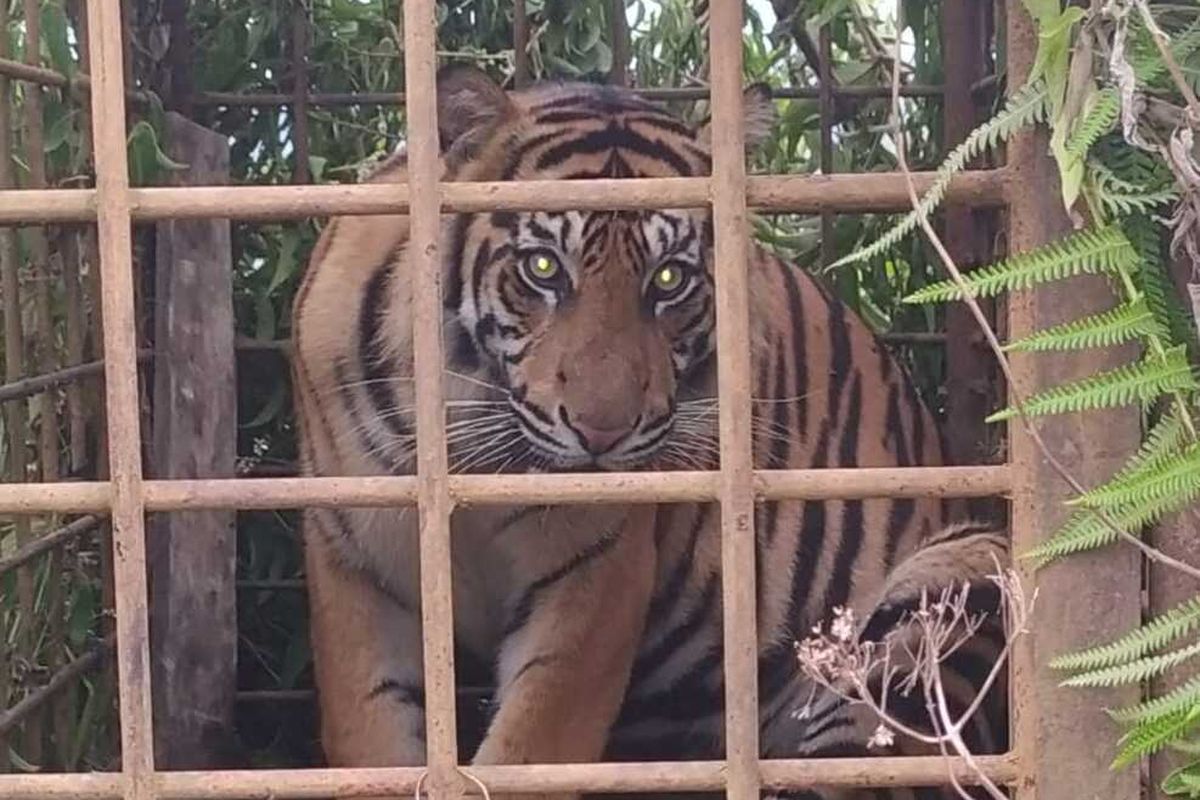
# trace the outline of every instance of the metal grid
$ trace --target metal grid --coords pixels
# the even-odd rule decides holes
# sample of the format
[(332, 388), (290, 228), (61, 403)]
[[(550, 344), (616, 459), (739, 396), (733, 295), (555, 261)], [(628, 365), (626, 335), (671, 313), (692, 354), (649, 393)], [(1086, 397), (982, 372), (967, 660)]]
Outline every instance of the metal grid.
[[(408, 185), (131, 189), (128, 183), (120, 8), (113, 0), (90, 1), (90, 78), (97, 174), (95, 190), (0, 191), (0, 224), (96, 220), (100, 240), (108, 439), (112, 479), (100, 482), (0, 486), (0, 513), (109, 511), (113, 519), (122, 768), (121, 774), (0, 775), (0, 797), (128, 798), (321, 797), (413, 792), (418, 783), (438, 797), (476, 791), (460, 772), (456, 748), (449, 514), (457, 503), (719, 501), (722, 509), (727, 749), (725, 761), (668, 763), (480, 766), (469, 770), (493, 792), (726, 790), (734, 800), (757, 799), (760, 789), (814, 786), (909, 786), (943, 784), (950, 769), (966, 784), (978, 779), (962, 760), (932, 757), (855, 760), (758, 760), (753, 503), (758, 499), (1009, 495), (1032, 490), (1003, 467), (754, 471), (750, 456), (747, 277), (744, 271), (748, 208), (817, 212), (905, 210), (909, 201), (900, 175), (746, 177), (741, 126), (741, 1), (713, 1), (711, 35), (714, 170), (711, 178), (593, 181), (586, 196), (559, 183), (439, 184), (434, 91), (434, 0), (405, 0), (404, 18), (410, 173)], [(716, 473), (448, 476), (442, 408), (438, 215), (442, 210), (659, 208), (666, 197), (674, 207), (712, 207), (716, 228), (721, 469)], [(142, 481), (130, 231), (133, 220), (194, 217), (265, 219), (399, 212), (412, 215), (412, 257), (428, 262), (415, 270), (415, 351), (417, 384), (418, 471), (416, 477)], [(427, 768), (327, 769), (291, 771), (155, 772), (152, 752), (144, 512), (203, 508), (275, 508), (296, 505), (412, 505), (419, 506), (427, 717)], [(1030, 755), (1039, 721), (1026, 707), (1018, 717), (1014, 752), (975, 760), (985, 774), (1026, 794), (1034, 784)], [(955, 180), (949, 196), (970, 206), (1011, 206), (1013, 165), (965, 174)], [(1020, 72), (1027, 68), (1035, 36), (1018, 8), (1009, 9), (1009, 51)], [(1016, 661), (1014, 696), (1033, 680), (1028, 646)], [(1013, 242), (1020, 247), (1038, 244), (1036, 231)], [(1017, 151), (1032, 164), (1037, 154), (1027, 145)], [(1038, 205), (1025, 202), (1017, 211), (1034, 215)], [(1038, 536), (1029, 525), (1018, 544)], [(1023, 514), (1037, 502), (1020, 497)], [(1027, 323), (1014, 311), (1014, 330)]]

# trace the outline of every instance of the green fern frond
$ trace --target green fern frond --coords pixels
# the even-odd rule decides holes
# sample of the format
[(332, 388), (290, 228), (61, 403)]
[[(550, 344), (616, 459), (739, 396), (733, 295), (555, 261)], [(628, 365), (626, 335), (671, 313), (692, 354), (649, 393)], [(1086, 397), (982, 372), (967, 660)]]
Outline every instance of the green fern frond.
[(1057, 351), (1110, 347), (1149, 335), (1165, 335), (1165, 330), (1151, 312), (1142, 298), (1132, 301), (1105, 312), (1052, 327), (1010, 343), (1003, 348), (1008, 352), (1024, 352)]
[(1143, 703), (1109, 712), (1110, 716), (1115, 720), (1122, 723), (1139, 723), (1145, 721), (1162, 719), (1189, 709), (1200, 702), (1200, 676), (1196, 676), (1187, 682), (1166, 694)]
[(1187, 427), (1176, 409), (1172, 409), (1154, 424), (1145, 435), (1137, 451), (1114, 476), (1105, 483), (1083, 496), (1133, 481), (1160, 468), (1164, 464), (1172, 460), (1186, 441)]
[(1107, 484), (1072, 500), (1070, 504), (1098, 508), (1105, 508), (1130, 503), (1142, 503), (1172, 496), (1187, 489), (1193, 482), (1200, 481), (1200, 443), (1192, 445), (1174, 457), (1145, 469), (1141, 474)]
[[(995, 264), (977, 269), (966, 275), (966, 282), (976, 297), (987, 297), (1053, 280), (1059, 280), (1081, 274), (1111, 273), (1121, 269), (1130, 270), (1137, 268), (1138, 255), (1121, 230), (1114, 226), (1081, 231), (1061, 240), (1029, 252), (1016, 255)], [(963, 294), (953, 281), (942, 281), (923, 288), (905, 297), (902, 302), (916, 304), (962, 299)]]
[(1124, 735), (1118, 743), (1120, 749), (1112, 764), (1112, 769), (1118, 769), (1132, 763), (1141, 757), (1158, 751), (1171, 742), (1184, 737), (1200, 718), (1200, 707), (1191, 706), (1183, 708), (1173, 713), (1158, 717), (1137, 726)]
[[(1025, 402), (1024, 411), (1027, 415), (1037, 416), (1077, 412), (1126, 405), (1136, 402), (1146, 404), (1167, 393), (1193, 390), (1198, 386), (1183, 345), (1167, 350), (1163, 357), (1148, 357), (1134, 364), (1127, 365), (1036, 394)], [(1019, 411), (1014, 407), (1008, 407), (989, 416), (987, 422), (1003, 421), (1015, 417)]]
[[(1038, 567), (1064, 556), (1107, 545), (1117, 540), (1119, 536), (1094, 509), (1086, 509), (1074, 513), (1058, 532), (1049, 539), (1026, 553), (1026, 557), (1032, 559)], [(1166, 515), (1185, 508), (1200, 499), (1200, 475), (1197, 480), (1189, 483), (1179, 495), (1152, 500), (1139, 505), (1128, 505), (1108, 513), (1108, 519), (1120, 530), (1136, 535), (1147, 526), (1156, 522)]]
[(1041, 80), (1037, 80), (1015, 91), (1005, 105), (993, 118), (976, 129), (948, 155), (938, 169), (933, 184), (920, 200), (918, 209), (909, 213), (898, 223), (867, 246), (844, 257), (830, 265), (830, 269), (873, 258), (890, 249), (915, 229), (921, 216), (928, 216), (939, 206), (945, 195), (953, 176), (964, 169), (966, 164), (1000, 142), (1009, 140), (1016, 132), (1046, 120), (1046, 87)]
[(1076, 675), (1061, 682), (1060, 686), (1083, 687), (1111, 687), (1119, 685), (1137, 684), (1159, 675), (1200, 654), (1200, 643), (1195, 643), (1190, 646), (1161, 655), (1143, 658), (1136, 661)]
[(1067, 154), (1077, 158), (1083, 158), (1100, 137), (1111, 130), (1119, 117), (1121, 108), (1119, 92), (1111, 87), (1106, 87), (1096, 94), (1092, 107), (1078, 123), (1066, 141), (1065, 150)]
[(1167, 273), (1163, 242), (1163, 226), (1148, 214), (1137, 214), (1126, 217), (1121, 226), (1140, 257), (1139, 268), (1132, 276), (1135, 285), (1144, 296), (1148, 307), (1168, 330), (1173, 341), (1186, 343), (1193, 352), (1197, 346), (1196, 331), (1190, 314), (1184, 307), (1170, 277)]
[(1110, 216), (1121, 217), (1137, 213), (1148, 213), (1159, 207), (1175, 201), (1178, 197), (1178, 190), (1173, 183), (1140, 184), (1124, 180), (1099, 161), (1091, 161), (1089, 164), (1095, 198)]
[[(1140, 84), (1152, 84), (1166, 73), (1166, 65), (1148, 32), (1139, 20), (1134, 28), (1132, 55), (1130, 63)], [(1173, 58), (1181, 63), (1200, 47), (1200, 19), (1186, 29), (1171, 36), (1170, 47)]]
[(1051, 668), (1067, 671), (1095, 670), (1138, 659), (1195, 630), (1200, 624), (1200, 597), (1193, 597), (1111, 643), (1058, 657), (1050, 661)]

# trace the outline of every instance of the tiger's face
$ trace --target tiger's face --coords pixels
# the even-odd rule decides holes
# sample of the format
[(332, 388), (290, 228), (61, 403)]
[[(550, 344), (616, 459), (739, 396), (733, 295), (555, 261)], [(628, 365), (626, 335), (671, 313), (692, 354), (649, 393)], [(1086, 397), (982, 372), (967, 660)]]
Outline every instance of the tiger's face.
[[(715, 452), (715, 403), (691, 391), (712, 360), (715, 345), (711, 216), (706, 210), (666, 209), (650, 211), (500, 212), (458, 215), (450, 224), (447, 252), (447, 313), (454, 313), (471, 347), (506, 396), (510, 424), (523, 438), (529, 461), (558, 469), (631, 469), (664, 460), (657, 457), (673, 452), (679, 465), (701, 467)], [(570, 180), (601, 178), (704, 176), (711, 168), (706, 132), (691, 129), (660, 108), (624, 90), (583, 85), (543, 87), (508, 96), (478, 72), (455, 70), (439, 80), (439, 111), (449, 180)]]

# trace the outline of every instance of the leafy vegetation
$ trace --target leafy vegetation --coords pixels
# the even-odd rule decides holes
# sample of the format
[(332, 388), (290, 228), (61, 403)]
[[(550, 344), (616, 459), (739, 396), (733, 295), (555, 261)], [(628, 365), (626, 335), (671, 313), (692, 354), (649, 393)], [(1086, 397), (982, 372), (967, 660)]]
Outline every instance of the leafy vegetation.
[[(1076, 218), (1079, 231), (1062, 240), (973, 271), (962, 285), (946, 280), (910, 294), (905, 302), (922, 303), (990, 296), (1090, 274), (1108, 277), (1116, 305), (1107, 311), (1036, 332), (1007, 346), (1008, 351), (1067, 351), (1138, 342), (1141, 352), (1136, 361), (1070, 384), (1048, 388), (990, 416), (989, 421), (1087, 411), (1118, 405), (1135, 405), (1143, 410), (1148, 429), (1142, 446), (1115, 476), (1071, 501), (1074, 512), (1056, 533), (1025, 556), (1040, 564), (1127, 539), (1136, 540), (1148, 526), (1195, 505), (1200, 496), (1200, 439), (1196, 434), (1200, 389), (1195, 367), (1197, 321), (1183, 309), (1170, 276), (1170, 258), (1182, 258), (1194, 283), (1200, 281), (1200, 254), (1195, 242), (1200, 184), (1192, 143), (1200, 117), (1195, 92), (1200, 34), (1200, 9), (1130, 0), (1087, 9), (1039, 0), (1024, 0), (1039, 29), (1039, 50), (1028, 82), (1014, 97), (1037, 97), (1044, 106), (1038, 115), (1009, 113), (1002, 128), (993, 119), (967, 139), (993, 144), (1045, 117), (1052, 130), (1050, 148), (1059, 169), (1064, 205)], [(1200, 679), (1194, 666), (1200, 642), (1187, 641), (1171, 650), (1164, 649), (1195, 632), (1197, 597), (1114, 642), (1055, 659), (1050, 665), (1066, 673), (1065, 687), (1101, 687), (1140, 684), (1171, 674), (1185, 681), (1135, 706), (1110, 712), (1126, 728), (1112, 765), (1118, 769), (1168, 746), (1183, 754), (1184, 763), (1163, 784), (1164, 792), (1200, 797)], [(887, 248), (915, 227), (917, 214), (928, 214), (943, 198), (939, 190), (965, 162), (952, 156), (941, 167), (941, 179), (916, 211), (874, 243), (842, 260), (847, 263)], [(1173, 206), (1171, 251), (1162, 245), (1165, 229), (1153, 215)], [(1196, 578), (1200, 573), (1193, 564), (1172, 563)]]

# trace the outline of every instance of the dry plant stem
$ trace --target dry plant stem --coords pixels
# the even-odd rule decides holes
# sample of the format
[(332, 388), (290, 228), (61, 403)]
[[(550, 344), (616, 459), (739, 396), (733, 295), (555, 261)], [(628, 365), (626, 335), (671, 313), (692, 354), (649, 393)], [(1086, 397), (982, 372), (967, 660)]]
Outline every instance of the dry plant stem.
[[(1042, 438), (1036, 425), (1024, 410), (1025, 400), (1016, 383), (1009, 361), (995, 332), (975, 298), (974, 293), (925, 214), (921, 210), (920, 199), (907, 162), (898, 91), (899, 83), (899, 51), (893, 63), (892, 121), (891, 126), (895, 141), (898, 167), (905, 180), (912, 207), (917, 215), (917, 223), (935, 249), (979, 326), (1007, 382), (1017, 416), (1029, 437), (1048, 464), (1070, 487), (1076, 495), (1083, 495), (1087, 490), (1053, 453)], [(1093, 509), (1094, 514), (1118, 537), (1136, 547), (1150, 560), (1178, 570), (1200, 581), (1200, 569), (1166, 554), (1126, 531), (1105, 512)]]

